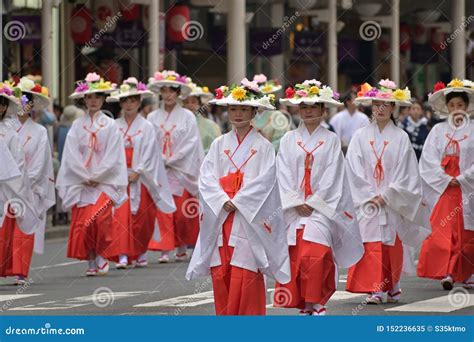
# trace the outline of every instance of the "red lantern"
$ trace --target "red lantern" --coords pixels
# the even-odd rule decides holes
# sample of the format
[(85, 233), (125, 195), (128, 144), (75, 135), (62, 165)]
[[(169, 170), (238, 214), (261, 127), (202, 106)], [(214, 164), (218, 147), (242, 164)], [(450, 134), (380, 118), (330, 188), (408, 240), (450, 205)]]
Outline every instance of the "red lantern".
[(92, 15), (90, 11), (86, 7), (82, 6), (73, 9), (71, 13), (71, 36), (74, 42), (78, 44), (84, 44), (90, 41), (92, 36)]
[(400, 28), (400, 52), (404, 53), (405, 52), (411, 49), (411, 36), (410, 27), (407, 25), (401, 25)]
[(182, 5), (174, 6), (168, 11), (166, 19), (167, 32), (167, 36), (171, 42), (177, 43), (181, 43), (186, 39), (186, 35), (183, 32), (183, 28), (186, 23), (190, 21), (190, 11), (188, 6)]
[(140, 15), (140, 9), (141, 11), (140, 5), (122, 5), (121, 7), (122, 19), (125, 21), (133, 21), (138, 19)]

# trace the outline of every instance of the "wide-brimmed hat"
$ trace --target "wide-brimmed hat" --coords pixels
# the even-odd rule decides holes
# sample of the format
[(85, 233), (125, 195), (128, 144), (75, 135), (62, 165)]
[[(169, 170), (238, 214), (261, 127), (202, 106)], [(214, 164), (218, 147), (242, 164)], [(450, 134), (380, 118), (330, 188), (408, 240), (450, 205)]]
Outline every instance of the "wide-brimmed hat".
[(88, 73), (85, 79), (81, 81), (76, 81), (77, 85), (74, 92), (68, 98), (74, 99), (78, 99), (82, 98), (86, 95), (94, 93), (100, 93), (109, 94), (116, 90), (116, 85), (109, 81), (105, 81), (103, 77), (102, 77), (96, 73)]
[[(18, 97), (21, 93), (19, 89), (15, 89), (8, 81), (5, 81), (0, 83), (0, 97), (2, 97), (6, 98), (9, 102), (9, 103), (6, 115), (8, 117), (13, 117), (17, 115), (21, 112), (20, 108), (20, 101)], [(15, 92), (16, 94), (18, 96), (15, 96)]]
[(119, 88), (119, 89), (111, 93), (109, 97), (105, 100), (108, 102), (119, 102), (120, 99), (132, 96), (139, 96), (142, 98), (149, 97), (154, 95), (147, 87), (144, 83), (140, 82), (134, 77), (130, 77), (125, 80)]
[(277, 92), (282, 89), (282, 87), (279, 83), (277, 79), (268, 79), (266, 75), (262, 74), (257, 74), (255, 75), (254, 76), (253, 81), (257, 83), (261, 92), (265, 94), (269, 94)]
[(41, 84), (37, 83), (24, 75), (19, 81), (17, 85), (18, 89), (20, 90), (22, 94), (28, 93), (33, 96), (33, 110), (42, 110), (49, 107), (51, 100), (49, 96), (49, 92), (47, 87), (41, 86)]
[(187, 98), (192, 96), (201, 98), (201, 100), (210, 100), (214, 98), (214, 95), (210, 92), (208, 87), (206, 86), (198, 86), (194, 83), (190, 82), (189, 85), (191, 88), (191, 92), (186, 96), (181, 95), (180, 97), (183, 99)]
[(396, 84), (392, 81), (388, 79), (384, 79), (378, 82), (378, 87), (374, 87), (367, 83), (363, 84), (354, 101), (356, 104), (360, 104), (366, 106), (370, 106), (372, 103), (372, 101), (380, 101), (393, 103), (397, 106), (401, 107), (406, 106), (411, 106), (411, 93), (408, 87), (402, 89), (398, 88)]
[(232, 85), (231, 87), (225, 86), (218, 87), (215, 91), (215, 99), (210, 101), (208, 103), (223, 106), (235, 105), (248, 106), (257, 108), (273, 110), (275, 109), (274, 102), (274, 96), (266, 95), (260, 91), (257, 83), (244, 78), (239, 85)]
[(309, 80), (305, 80), (303, 83), (297, 84), (293, 87), (288, 87), (285, 91), (285, 98), (280, 99), (280, 103), (291, 106), (298, 106), (303, 103), (305, 104), (312, 105), (319, 103), (323, 104), (326, 107), (335, 107), (343, 105), (342, 103), (338, 101), (339, 95), (337, 92), (333, 91), (331, 87), (324, 85), (319, 81), (313, 79)]
[(449, 113), (447, 106), (446, 100), (446, 96), (451, 93), (464, 93), (468, 96), (469, 100), (469, 104), (466, 111), (469, 114), (474, 114), (474, 82), (467, 80), (454, 79), (446, 85), (442, 82), (437, 82), (434, 87), (434, 92), (428, 96), (428, 101), (433, 110), (438, 113), (442, 117), (446, 117)]
[(149, 78), (148, 84), (148, 88), (155, 93), (159, 93), (162, 87), (180, 87), (180, 95), (187, 96), (192, 91), (190, 86), (191, 80), (189, 77), (183, 76), (174, 71), (170, 70), (164, 70), (162, 71), (155, 72), (154, 76)]

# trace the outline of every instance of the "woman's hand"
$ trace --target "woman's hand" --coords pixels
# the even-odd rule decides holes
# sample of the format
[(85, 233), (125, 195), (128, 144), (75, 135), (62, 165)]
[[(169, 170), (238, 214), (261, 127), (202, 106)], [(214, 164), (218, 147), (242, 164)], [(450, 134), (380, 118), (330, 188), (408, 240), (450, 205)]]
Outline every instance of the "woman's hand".
[(128, 176), (128, 179), (129, 183), (133, 183), (137, 182), (139, 178), (139, 174), (135, 172), (131, 172)]
[(450, 186), (456, 187), (460, 186), (460, 184), (458, 180), (457, 181), (456, 177), (453, 177), (450, 182), (449, 185)]
[(224, 205), (223, 207), (226, 212), (233, 212), (237, 210), (237, 209), (234, 204), (230, 201), (227, 201)]
[(89, 180), (83, 183), (83, 184), (87, 186), (96, 187), (98, 184), (99, 186), (99, 183), (95, 181)]
[(296, 206), (295, 208), (299, 216), (306, 217), (312, 216), (311, 215), (314, 209), (308, 205), (307, 204), (303, 204), (303, 205)]

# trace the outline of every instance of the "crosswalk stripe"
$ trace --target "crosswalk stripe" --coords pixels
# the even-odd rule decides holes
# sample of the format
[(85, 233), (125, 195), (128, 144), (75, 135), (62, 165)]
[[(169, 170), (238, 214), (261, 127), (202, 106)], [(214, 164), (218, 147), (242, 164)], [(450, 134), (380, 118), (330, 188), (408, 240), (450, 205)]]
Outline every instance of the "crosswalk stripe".
[[(327, 305), (331, 305), (332, 302), (336, 302), (355, 298), (363, 297), (367, 296), (364, 294), (360, 294), (352, 293), (344, 291), (336, 291), (331, 297)], [(272, 309), (282, 309), (278, 307), (273, 307), (273, 303), (266, 305), (267, 308)], [(274, 289), (268, 289), (267, 291), (273, 293)]]
[(393, 308), (386, 309), (385, 311), (392, 311), (415, 312), (450, 312), (458, 310), (472, 306), (474, 306), (474, 294), (464, 293), (459, 293), (429, 299), (398, 306)]

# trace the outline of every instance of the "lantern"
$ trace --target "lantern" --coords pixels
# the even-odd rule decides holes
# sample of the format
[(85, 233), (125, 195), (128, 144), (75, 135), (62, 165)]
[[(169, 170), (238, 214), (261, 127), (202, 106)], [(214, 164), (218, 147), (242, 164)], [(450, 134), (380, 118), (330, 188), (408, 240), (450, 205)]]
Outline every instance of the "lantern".
[(182, 5), (173, 6), (168, 12), (166, 20), (167, 32), (167, 36), (170, 42), (177, 43), (182, 43), (186, 39), (186, 35), (183, 32), (183, 28), (186, 23), (190, 21), (190, 11), (188, 6)]
[(88, 8), (83, 6), (74, 8), (71, 12), (71, 25), (70, 23), (71, 31), (71, 37), (76, 44), (84, 44), (90, 41), (92, 36), (92, 16)]

